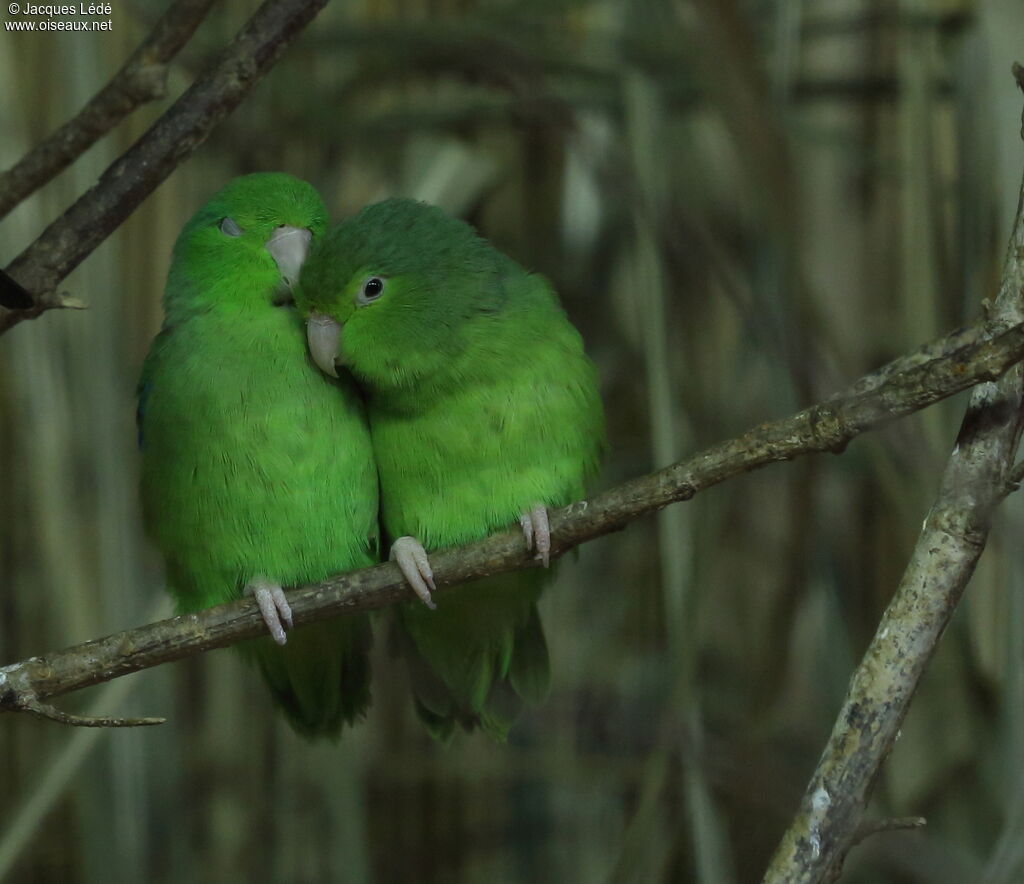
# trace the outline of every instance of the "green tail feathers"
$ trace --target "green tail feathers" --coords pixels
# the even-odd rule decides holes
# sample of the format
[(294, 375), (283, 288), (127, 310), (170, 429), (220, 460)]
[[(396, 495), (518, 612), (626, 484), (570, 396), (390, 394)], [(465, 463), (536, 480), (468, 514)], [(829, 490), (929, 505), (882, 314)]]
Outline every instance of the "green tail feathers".
[(397, 608), (392, 649), (407, 661), (417, 714), (433, 736), (442, 741), (450, 739), (457, 724), (469, 731), (477, 727), (503, 742), (525, 705), (543, 702), (550, 688), (550, 666), (546, 641), (536, 604), (545, 575), (527, 573), (502, 576), (452, 588), (437, 597), (437, 611), (430, 611), (418, 603), (408, 603)]
[(340, 618), (311, 624), (289, 631), (287, 644), (279, 647), (269, 638), (261, 638), (239, 645), (245, 657), (254, 661), (261, 671), (274, 701), (297, 732), (307, 738), (338, 738), (344, 725), (353, 723), (362, 718), (370, 702), (370, 675), (369, 652), (373, 641), (368, 619), (362, 616)]

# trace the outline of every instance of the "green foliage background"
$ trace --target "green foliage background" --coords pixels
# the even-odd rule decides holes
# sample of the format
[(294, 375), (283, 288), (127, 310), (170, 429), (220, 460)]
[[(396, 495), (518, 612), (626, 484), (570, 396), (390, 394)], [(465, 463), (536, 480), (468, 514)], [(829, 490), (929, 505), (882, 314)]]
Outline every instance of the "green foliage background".
[[(138, 624), (164, 613), (159, 563), (140, 530), (132, 392), (140, 363), (160, 320), (159, 299), (175, 234), (196, 206), (233, 174), (279, 168), (313, 181), (338, 218), (389, 194), (426, 198), (468, 218), (510, 255), (552, 278), (601, 371), (612, 445), (605, 486), (812, 402), (883, 361), (971, 318), (994, 292), (1022, 169), (1020, 104), (1008, 67), (1024, 57), (1024, 17), (1018, 0), (679, 0), (672, 2), (592, 0), (366, 0), (330, 5), (244, 105), (64, 285), (91, 307), (20, 324), (0, 341), (0, 661), (7, 662)], [(224, 650), (137, 675), (61, 701), (68, 709), (169, 716), (162, 728), (132, 732), (77, 731), (13, 715), (0, 720), (0, 867), (9, 881), (743, 882), (756, 880), (796, 806), (855, 665), (901, 573), (958, 426), (962, 398), (855, 442), (842, 457), (813, 457), (734, 481), (587, 547), (543, 602), (554, 667), (552, 699), (524, 718), (504, 747), (475, 734), (437, 747), (416, 726), (403, 673), (378, 637), (373, 711), (336, 746), (302, 744), (273, 713), (256, 677)], [(1024, 873), (1024, 513), (1011, 499), (876, 788), (873, 816), (926, 815), (925, 832), (876, 835), (851, 854), (846, 882), (1016, 882)], [(156, 2), (117, 4), (111, 34), (0, 34), (0, 166), (6, 167), (79, 108), (106, 81), (158, 16)], [(0, 224), (0, 264), (6, 264), (157, 116), (167, 101), (145, 108)], [(175, 96), (256, 6), (229, 0), (218, 6), (173, 67)]]

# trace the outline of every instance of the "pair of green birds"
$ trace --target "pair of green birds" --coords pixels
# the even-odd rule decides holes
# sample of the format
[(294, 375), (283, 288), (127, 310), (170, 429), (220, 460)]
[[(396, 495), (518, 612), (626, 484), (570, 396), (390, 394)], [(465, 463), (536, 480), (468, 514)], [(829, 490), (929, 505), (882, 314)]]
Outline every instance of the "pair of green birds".
[(165, 320), (144, 365), (138, 392), (143, 502), (147, 528), (165, 556), (169, 588), (184, 613), (253, 594), (272, 635), (243, 644), (290, 722), (303, 736), (334, 736), (364, 713), (370, 701), (370, 616), (356, 615), (312, 623), (286, 636), (292, 618), (282, 588), (377, 563), (383, 542), (425, 604), (410, 601), (394, 609), (394, 649), (406, 659), (417, 713), (436, 737), (447, 740), (457, 724), (504, 738), (524, 703), (543, 700), (549, 685), (548, 653), (536, 606), (547, 572), (519, 572), (452, 588), (432, 601), (428, 550), (470, 542), (520, 521), (527, 546), (548, 564), (547, 509), (578, 499), (597, 468), (604, 444), (603, 414), (594, 368), (546, 280), (529, 273), (475, 234), (471, 227), (426, 204), (397, 198), (380, 203), (329, 229), (324, 203), (313, 187), (287, 174), (265, 173), (235, 178), (192, 217), (175, 244), (164, 300)]

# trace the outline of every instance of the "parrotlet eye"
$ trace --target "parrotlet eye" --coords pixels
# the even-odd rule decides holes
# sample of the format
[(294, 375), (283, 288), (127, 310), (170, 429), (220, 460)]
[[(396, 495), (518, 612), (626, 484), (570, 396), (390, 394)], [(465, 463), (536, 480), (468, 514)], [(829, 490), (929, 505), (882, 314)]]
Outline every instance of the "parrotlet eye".
[(383, 294), (385, 286), (385, 282), (382, 278), (374, 276), (367, 279), (363, 284), (362, 288), (357, 297), (358, 303), (363, 304), (369, 303), (379, 298)]
[(222, 233), (231, 237), (240, 237), (243, 232), (237, 223), (231, 217), (225, 217), (220, 223), (219, 228)]

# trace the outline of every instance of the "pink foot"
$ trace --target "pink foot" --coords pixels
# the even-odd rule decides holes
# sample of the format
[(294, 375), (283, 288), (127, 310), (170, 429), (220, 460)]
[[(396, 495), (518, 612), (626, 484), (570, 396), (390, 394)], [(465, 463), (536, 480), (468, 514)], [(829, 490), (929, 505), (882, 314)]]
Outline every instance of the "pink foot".
[(270, 634), (275, 642), (280, 645), (286, 644), (285, 625), (289, 628), (293, 627), (292, 613), (282, 588), (280, 584), (275, 583), (265, 578), (259, 577), (250, 582), (246, 587), (246, 591), (254, 596)]
[(432, 610), (437, 608), (431, 596), (431, 590), (436, 590), (432, 572), (427, 554), (422, 545), (414, 536), (404, 536), (397, 539), (391, 546), (389, 558), (397, 564), (409, 585), (426, 606)]
[(522, 514), (520, 518), (520, 522), (528, 550), (536, 550), (535, 558), (541, 562), (546, 569), (550, 562), (551, 541), (548, 515), (546, 507), (542, 504), (535, 504), (529, 511)]

